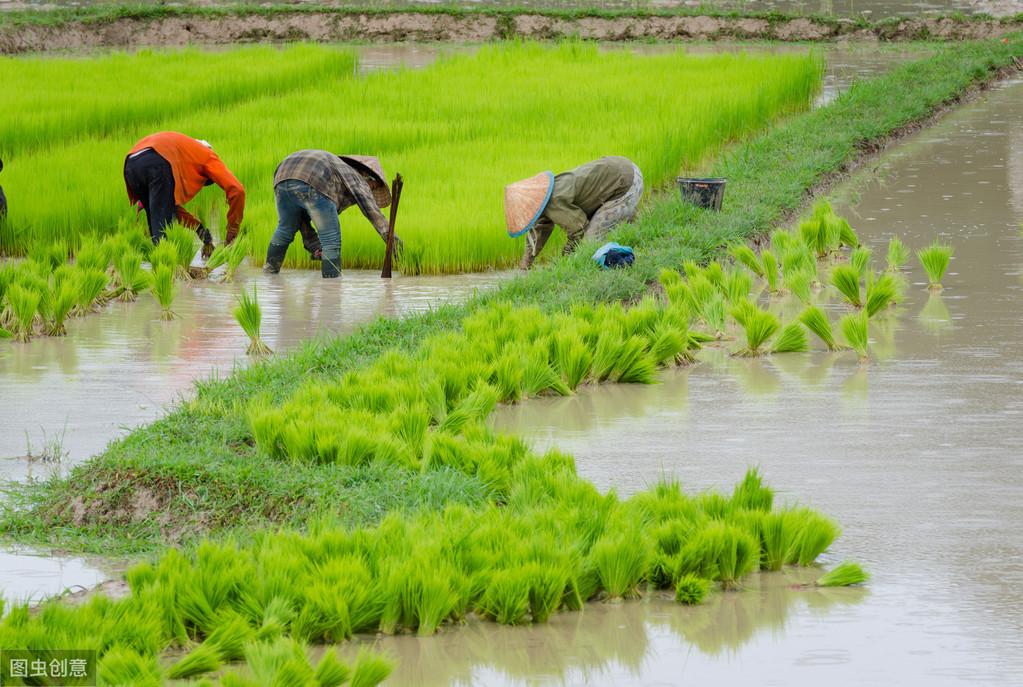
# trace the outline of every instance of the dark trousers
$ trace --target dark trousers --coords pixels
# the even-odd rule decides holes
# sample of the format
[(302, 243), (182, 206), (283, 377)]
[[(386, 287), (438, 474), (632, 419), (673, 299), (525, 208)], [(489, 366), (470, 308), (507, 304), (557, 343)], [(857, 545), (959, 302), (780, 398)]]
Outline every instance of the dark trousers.
[(147, 150), (126, 161), (124, 171), (125, 180), (133, 195), (140, 200), (146, 213), (151, 238), (154, 244), (158, 244), (164, 234), (166, 227), (176, 220), (177, 208), (174, 195), (174, 179), (170, 163), (153, 150)]

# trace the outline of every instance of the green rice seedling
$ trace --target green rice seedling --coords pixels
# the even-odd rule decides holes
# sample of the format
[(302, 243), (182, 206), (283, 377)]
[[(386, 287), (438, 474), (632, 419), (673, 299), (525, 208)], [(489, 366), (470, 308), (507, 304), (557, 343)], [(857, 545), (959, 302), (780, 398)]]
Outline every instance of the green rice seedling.
[(166, 240), (161, 242), (150, 251), (149, 258), (152, 273), (155, 274), (160, 267), (165, 267), (171, 269), (172, 275), (177, 271), (178, 263), (178, 255), (175, 245), (172, 241)]
[(493, 573), (479, 602), (478, 609), (486, 616), (501, 624), (510, 625), (526, 622), (530, 606), (530, 580), (524, 568), (512, 568), (514, 569), (499, 570)]
[(762, 476), (758, 468), (748, 468), (743, 480), (734, 488), (731, 503), (732, 508), (769, 512), (772, 507), (774, 499), (774, 491), (764, 484)]
[(918, 251), (917, 256), (929, 278), (929, 287), (933, 292), (943, 289), (941, 281), (947, 269), (953, 253), (953, 247), (935, 242), (929, 246)]
[(791, 322), (783, 327), (774, 341), (771, 350), (772, 353), (784, 353), (805, 352), (809, 350), (809, 344), (805, 329), (801, 323), (797, 321)]
[(222, 663), (219, 650), (212, 644), (208, 642), (204, 642), (180, 659), (168, 669), (167, 676), (172, 679), (182, 679), (217, 670), (221, 667)]
[(833, 268), (831, 275), (831, 282), (838, 290), (844, 299), (850, 304), (858, 308), (862, 307), (860, 275), (856, 268), (850, 265), (838, 265)]
[(144, 656), (134, 650), (116, 644), (105, 651), (98, 664), (97, 671), (100, 683), (106, 685), (131, 685), (139, 687), (159, 687), (162, 683), (161, 675), (158, 663), (154, 656)]
[(840, 327), (847, 344), (858, 354), (861, 361), (868, 360), (868, 317), (866, 312), (859, 313), (851, 313), (844, 316), (840, 322)]
[(728, 250), (729, 254), (738, 262), (742, 264), (754, 274), (759, 277), (764, 277), (764, 269), (760, 260), (752, 249), (745, 243), (732, 245)]
[(167, 242), (173, 247), (175, 256), (175, 276), (180, 279), (190, 279), (189, 268), (195, 252), (196, 236), (195, 232), (179, 224), (175, 223), (168, 226), (161, 242)]
[(555, 363), (569, 389), (574, 390), (588, 377), (593, 361), (593, 354), (580, 337), (572, 335), (559, 335), (555, 338)]
[(364, 648), (357, 655), (353, 665), (349, 687), (376, 687), (384, 681), (393, 671), (393, 664), (388, 658)]
[(746, 345), (737, 351), (736, 355), (747, 357), (756, 357), (763, 354), (762, 346), (780, 329), (780, 322), (774, 314), (758, 307), (747, 300), (746, 302), (732, 309), (732, 315), (744, 330)]
[(255, 286), (250, 294), (247, 290), (243, 290), (234, 311), (235, 318), (250, 339), (250, 343), (246, 351), (248, 355), (265, 356), (273, 352), (260, 338), (261, 318), (261, 312)]
[(908, 261), (911, 254), (907, 246), (897, 237), (892, 237), (889, 242), (887, 252), (887, 270), (891, 272), (897, 272), (903, 268)]
[(812, 273), (806, 270), (798, 270), (786, 274), (784, 278), (784, 282), (788, 289), (805, 305), (810, 305), (812, 300), (811, 291), (811, 287), (814, 277)]
[(46, 266), (49, 270), (53, 270), (62, 265), (68, 260), (68, 248), (66, 243), (62, 241), (56, 241), (51, 243), (36, 243), (28, 252), (29, 258), (36, 261), (41, 264)]
[(770, 293), (777, 294), (780, 290), (780, 282), (779, 265), (774, 253), (766, 249), (761, 252), (761, 259), (764, 271), (763, 275), (767, 283)]
[(725, 337), (725, 320), (726, 312), (725, 299), (723, 295), (719, 293), (715, 293), (702, 304), (701, 315), (704, 321), (710, 330), (712, 339), (721, 339)]
[(777, 229), (771, 233), (770, 238), (771, 248), (775, 254), (780, 256), (785, 254), (789, 248), (799, 241), (788, 231), (781, 229)]
[(545, 623), (560, 606), (564, 597), (570, 575), (566, 565), (536, 563), (527, 566), (528, 576), (530, 580), (529, 604), (531, 620), (535, 623)]
[(898, 295), (899, 287), (898, 280), (890, 273), (882, 273), (871, 278), (866, 287), (864, 310), (869, 318), (874, 317), (895, 302)]
[(725, 271), (721, 263), (717, 261), (710, 261), (703, 270), (703, 274), (710, 283), (720, 290), (724, 288)]
[(820, 339), (827, 347), (829, 351), (841, 350), (841, 347), (836, 341), (831, 324), (825, 312), (818, 307), (814, 306), (809, 306), (799, 315), (799, 320), (803, 325)]
[(821, 587), (851, 586), (865, 583), (869, 579), (869, 575), (865, 572), (859, 564), (849, 561), (844, 561), (830, 571), (821, 576), (815, 583), (816, 586)]
[(650, 542), (638, 532), (623, 532), (606, 535), (597, 541), (590, 550), (589, 557), (597, 572), (602, 587), (611, 599), (623, 598), (633, 595), (640, 584), (646, 577), (652, 562), (652, 554)]
[(789, 524), (792, 529), (789, 548), (786, 554), (786, 563), (804, 566), (812, 565), (821, 554), (825, 552), (828, 548), (841, 533), (840, 528), (828, 518), (809, 510), (790, 511)]
[(617, 383), (651, 384), (655, 382), (657, 363), (647, 351), (647, 341), (641, 336), (632, 336), (619, 343), (618, 356), (613, 365), (610, 379)]
[(106, 302), (106, 292), (109, 282), (109, 276), (105, 271), (92, 268), (84, 268), (79, 271), (78, 278), (78, 298), (75, 308), (76, 313), (83, 314), (90, 311)]
[(718, 520), (714, 520), (700, 528), (687, 542), (677, 558), (676, 578), (689, 574), (714, 579), (720, 582), (723, 589), (734, 589), (738, 587), (740, 579), (757, 568), (760, 558), (759, 542), (750, 535), (737, 527)]
[(65, 323), (66, 319), (78, 300), (79, 294), (76, 283), (66, 281), (58, 285), (55, 283), (50, 289), (41, 303), (45, 320), (44, 332), (50, 336), (63, 336), (67, 334)]
[(74, 257), (74, 264), (79, 267), (85, 270), (96, 270), (105, 271), (110, 263), (110, 255), (107, 250), (107, 245), (99, 241), (95, 236), (85, 238), (80, 246), (77, 250)]
[(176, 315), (171, 309), (172, 304), (176, 294), (176, 289), (174, 279), (174, 267), (162, 264), (155, 268), (152, 281), (151, 289), (162, 310), (161, 315), (161, 319), (167, 321), (175, 319)]
[(849, 265), (855, 269), (861, 279), (866, 276), (869, 266), (871, 255), (871, 250), (866, 247), (862, 246), (856, 248), (851, 251), (849, 259)]
[(117, 273), (118, 291), (119, 300), (127, 302), (136, 300), (138, 294), (148, 286), (150, 276), (141, 269), (142, 257), (138, 252), (129, 250), (115, 257), (115, 264)]
[(229, 248), (226, 258), (226, 262), (227, 268), (225, 274), (225, 281), (229, 282), (233, 282), (235, 273), (245, 258), (248, 250), (249, 242), (246, 237), (238, 237)]
[(8, 330), (0, 326), (0, 339), (6, 339), (13, 338), (14, 334)]
[(24, 343), (29, 341), (34, 331), (34, 320), (40, 304), (41, 298), (40, 293), (32, 289), (26, 288), (19, 284), (13, 284), (6, 290), (5, 297), (13, 315), (12, 326), (15, 340)]
[(318, 687), (340, 687), (348, 680), (351, 675), (351, 669), (346, 665), (340, 661), (335, 651), (328, 650), (323, 656), (318, 663), (314, 674), (314, 678)]
[(668, 268), (661, 268), (663, 269), (659, 272), (658, 281), (666, 291), (671, 287), (679, 285), (683, 283), (682, 277), (679, 271)]
[(725, 295), (730, 303), (735, 304), (749, 298), (753, 283), (750, 274), (742, 270), (731, 270), (725, 278)]
[(838, 230), (839, 244), (846, 246), (852, 249), (858, 249), (861, 245), (860, 239), (847, 220), (836, 216)]
[(675, 584), (675, 601), (684, 605), (700, 605), (705, 599), (710, 590), (712, 581), (688, 574), (679, 578)]
[(671, 362), (678, 362), (680, 358), (685, 359), (688, 347), (688, 342), (685, 329), (681, 330), (666, 323), (662, 323), (652, 332), (649, 355), (657, 365), (665, 365)]
[(785, 563), (791, 546), (792, 528), (791, 523), (793, 519), (790, 511), (764, 513), (760, 521), (759, 532), (761, 547), (761, 568), (770, 571), (780, 570)]

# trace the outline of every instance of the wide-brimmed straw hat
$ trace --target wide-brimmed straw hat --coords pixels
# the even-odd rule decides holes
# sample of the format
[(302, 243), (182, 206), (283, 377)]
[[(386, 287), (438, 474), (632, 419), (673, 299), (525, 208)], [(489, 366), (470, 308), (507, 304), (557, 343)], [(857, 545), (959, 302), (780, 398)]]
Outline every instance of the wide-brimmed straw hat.
[(554, 184), (554, 174), (550, 171), (545, 171), (531, 177), (506, 186), (504, 190), (504, 207), (507, 230), (510, 237), (518, 237), (530, 230), (534, 226), (545, 209), (551, 197)]
[(365, 178), (369, 184), (379, 208), (384, 208), (390, 205), (391, 197), (389, 188), (384, 171), (378, 158), (372, 156), (352, 155), (338, 155), (340, 159), (354, 168)]

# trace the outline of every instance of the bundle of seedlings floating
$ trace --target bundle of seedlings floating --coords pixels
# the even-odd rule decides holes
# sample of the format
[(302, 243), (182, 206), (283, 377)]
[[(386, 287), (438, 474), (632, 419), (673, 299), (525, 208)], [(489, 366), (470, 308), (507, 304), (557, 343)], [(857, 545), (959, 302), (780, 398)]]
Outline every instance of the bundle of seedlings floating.
[(917, 255), (920, 262), (928, 276), (929, 282), (929, 290), (934, 291), (939, 291), (943, 289), (941, 281), (947, 269), (954, 250), (950, 245), (941, 244), (936, 241), (929, 246), (918, 251)]
[(45, 320), (44, 331), (48, 336), (65, 336), (67, 333), (65, 325), (65, 321), (75, 306), (79, 301), (80, 295), (76, 281), (68, 279), (58, 283), (54, 282), (42, 300), (42, 312)]
[(24, 343), (30, 340), (34, 331), (34, 323), (41, 299), (40, 292), (18, 284), (11, 284), (5, 292), (5, 298), (10, 309), (12, 317), (11, 326), (16, 341)]
[(899, 291), (899, 282), (893, 274), (886, 272), (878, 275), (874, 275), (868, 280), (865, 293), (864, 308), (868, 318), (872, 318), (896, 302)]
[(161, 320), (168, 321), (175, 319), (177, 315), (171, 309), (176, 294), (175, 275), (174, 267), (164, 264), (160, 264), (154, 268), (151, 289), (161, 308)]
[(897, 237), (892, 237), (889, 242), (887, 250), (887, 270), (891, 272), (898, 272), (903, 268), (910, 258), (910, 252), (907, 246)]
[(835, 351), (843, 349), (837, 342), (830, 322), (827, 316), (823, 310), (816, 306), (809, 306), (799, 315), (799, 321), (822, 341), (826, 346), (829, 351)]
[(851, 265), (840, 264), (835, 266), (832, 270), (831, 275), (831, 282), (836, 288), (842, 296), (845, 301), (857, 308), (861, 308), (863, 304), (861, 294), (860, 272), (857, 268)]
[(809, 344), (805, 329), (799, 321), (789, 323), (783, 327), (774, 342), (771, 348), (771, 353), (784, 353), (805, 352), (809, 350)]
[(149, 274), (142, 269), (142, 255), (134, 250), (127, 250), (115, 258), (115, 262), (117, 282), (117, 298), (124, 302), (131, 302), (136, 300), (139, 293), (147, 288), (149, 281)]
[(260, 339), (261, 317), (261, 310), (258, 302), (256, 289), (254, 286), (251, 295), (247, 290), (243, 290), (234, 312), (235, 318), (250, 339), (250, 343), (246, 351), (248, 355), (263, 356), (271, 354), (272, 350)]
[(733, 354), (744, 357), (756, 357), (764, 354), (763, 345), (780, 329), (780, 322), (774, 314), (760, 308), (750, 301), (746, 300), (733, 308), (731, 312), (732, 316), (744, 330), (746, 345)]
[(849, 347), (857, 353), (861, 361), (868, 361), (868, 316), (866, 312), (846, 314), (840, 321), (840, 327), (844, 337)]
[(822, 587), (833, 587), (859, 585), (864, 583), (869, 580), (869, 575), (859, 564), (849, 561), (844, 561), (830, 571), (826, 573), (816, 580), (813, 586)]

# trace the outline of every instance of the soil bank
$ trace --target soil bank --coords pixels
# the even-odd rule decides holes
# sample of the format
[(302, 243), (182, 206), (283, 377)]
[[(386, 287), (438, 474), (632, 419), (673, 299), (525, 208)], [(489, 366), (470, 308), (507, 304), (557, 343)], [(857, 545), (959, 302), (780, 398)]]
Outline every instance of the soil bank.
[(766, 15), (663, 14), (654, 12), (608, 13), (521, 11), (425, 10), (357, 11), (341, 8), (286, 9), (260, 8), (215, 10), (183, 7), (150, 11), (45, 15), (39, 12), (9, 13), (0, 19), (0, 54), (93, 49), (289, 41), (450, 42), (476, 42), (514, 38), (549, 40), (563, 38), (609, 41), (665, 40), (882, 41), (923, 40), (970, 40), (994, 38), (1023, 29), (1023, 17), (997, 19), (960, 16), (893, 19), (873, 23), (864, 20)]

